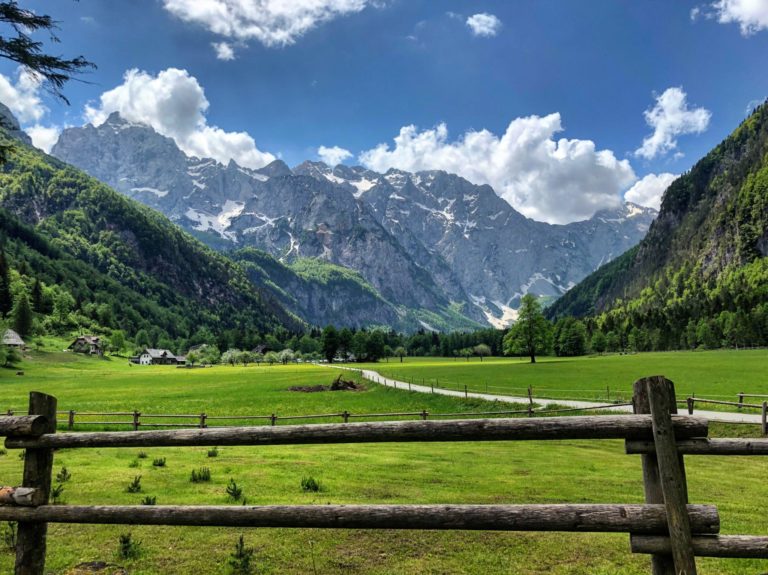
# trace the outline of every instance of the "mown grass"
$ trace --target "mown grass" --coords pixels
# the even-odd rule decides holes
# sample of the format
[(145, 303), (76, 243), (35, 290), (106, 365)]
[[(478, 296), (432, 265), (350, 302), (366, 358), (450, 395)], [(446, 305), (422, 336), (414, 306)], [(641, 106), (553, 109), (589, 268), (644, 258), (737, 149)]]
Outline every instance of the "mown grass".
[[(65, 465), (72, 475), (61, 498), (68, 504), (139, 504), (145, 496), (155, 496), (158, 504), (232, 504), (224, 491), (231, 477), (242, 487), (248, 504), (405, 503), (470, 503), (641, 502), (643, 492), (639, 457), (624, 455), (621, 441), (569, 441), (557, 442), (335, 445), (251, 447), (221, 447), (217, 457), (208, 457), (208, 448), (150, 448), (141, 460), (136, 449), (59, 450), (55, 455), (55, 472)], [(257, 573), (389, 574), (404, 573), (636, 574), (649, 572), (648, 558), (630, 555), (627, 535), (569, 534), (193, 528), (51, 525), (49, 532), (48, 572), (62, 575), (79, 562), (100, 560), (121, 563), (134, 575), (227, 574), (226, 560), (241, 532), (256, 551)], [(195, 370), (128, 367), (126, 362), (43, 355), (27, 361), (23, 378), (5, 370), (0, 376), (5, 398), (18, 408), (31, 388), (57, 395), (62, 409), (172, 411), (239, 413), (324, 413), (347, 409), (352, 412), (488, 409), (485, 403), (392, 390), (370, 384), (364, 392), (299, 393), (286, 391), (287, 386), (328, 383), (338, 372), (312, 366), (215, 368)], [(768, 496), (764, 462), (757, 458), (686, 458), (691, 501), (719, 505), (724, 533), (768, 534), (764, 511), (758, 503)], [(702, 572), (720, 574), (759, 572), (762, 562), (745, 560), (700, 560)], [(17, 484), (21, 476), (21, 461), (11, 449), (0, 457), (0, 484)], [(118, 536), (129, 531), (142, 543), (140, 557), (124, 561), (116, 558)], [(301, 478), (315, 477), (324, 487), (318, 494), (301, 490)], [(211, 469), (211, 482), (191, 483), (190, 474), (203, 466)], [(714, 426), (715, 435), (745, 434), (748, 426)], [(13, 554), (0, 551), (0, 573), (12, 571)], [(126, 493), (126, 486), (137, 475), (142, 475), (142, 492)], [(495, 362), (496, 373), (518, 369), (514, 362)], [(494, 364), (474, 361), (468, 367), (487, 375), (481, 366)], [(447, 370), (451, 362), (422, 361)], [(166, 458), (166, 467), (153, 467), (153, 459)], [(405, 367), (420, 368), (414, 360)]]
[(404, 358), (403, 364), (397, 360), (365, 366), (384, 374), (403, 379), (412, 379), (414, 383), (438, 383), (443, 387), (463, 389), (465, 384), (472, 391), (513, 394), (525, 394), (529, 385), (533, 388), (534, 396), (551, 398), (606, 399), (610, 388), (610, 399), (631, 397), (632, 383), (639, 378), (650, 375), (664, 375), (675, 382), (677, 395), (681, 398), (693, 394), (699, 397), (736, 401), (738, 392), (768, 394), (768, 380), (764, 376), (768, 355), (768, 350), (725, 350), (698, 352), (667, 352), (620, 355), (591, 356), (575, 358), (538, 358), (536, 364), (531, 364), (526, 360), (507, 358), (488, 358), (481, 362), (477, 357), (469, 361), (439, 358)]

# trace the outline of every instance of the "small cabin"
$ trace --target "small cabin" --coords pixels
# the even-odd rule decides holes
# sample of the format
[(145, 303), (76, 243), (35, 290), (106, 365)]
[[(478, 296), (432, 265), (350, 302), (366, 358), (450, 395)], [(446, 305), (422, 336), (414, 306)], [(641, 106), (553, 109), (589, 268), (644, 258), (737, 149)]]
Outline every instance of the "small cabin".
[(7, 329), (4, 333), (2, 339), (2, 344), (9, 347), (19, 348), (20, 349), (25, 347), (25, 343), (18, 333), (11, 329)]
[(169, 350), (163, 349), (146, 348), (135, 358), (133, 359), (134, 363), (142, 365), (182, 365), (186, 362), (186, 358), (182, 356), (177, 356)]
[(98, 336), (84, 335), (76, 338), (67, 349), (72, 352), (85, 354), (88, 355), (93, 355), (102, 356), (104, 352), (102, 339)]

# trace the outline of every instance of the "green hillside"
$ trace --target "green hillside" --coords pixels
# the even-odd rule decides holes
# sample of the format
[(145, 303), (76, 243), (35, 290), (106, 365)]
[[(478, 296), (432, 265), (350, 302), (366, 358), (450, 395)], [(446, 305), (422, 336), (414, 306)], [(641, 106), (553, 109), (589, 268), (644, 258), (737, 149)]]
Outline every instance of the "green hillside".
[(210, 338), (210, 334), (233, 328), (244, 334), (271, 331), (281, 326), (298, 330), (303, 324), (249, 279), (239, 266), (202, 244), (157, 213), (117, 193), (82, 172), (3, 134), (0, 144), (13, 144), (13, 150), (0, 170), (0, 242), (3, 262), (0, 266), (0, 312), (10, 324), (18, 323), (18, 307), (28, 300), (33, 313), (27, 335), (89, 331), (106, 334), (118, 329), (130, 337), (145, 329), (152, 345), (180, 345), (189, 340)]
[(726, 139), (669, 187), (665, 194), (659, 215), (641, 244), (589, 276), (548, 310), (550, 317), (598, 315), (597, 326), (626, 338), (633, 329), (646, 340), (645, 348), (717, 347), (721, 345), (765, 345), (768, 341), (768, 164), (768, 104), (763, 104)]

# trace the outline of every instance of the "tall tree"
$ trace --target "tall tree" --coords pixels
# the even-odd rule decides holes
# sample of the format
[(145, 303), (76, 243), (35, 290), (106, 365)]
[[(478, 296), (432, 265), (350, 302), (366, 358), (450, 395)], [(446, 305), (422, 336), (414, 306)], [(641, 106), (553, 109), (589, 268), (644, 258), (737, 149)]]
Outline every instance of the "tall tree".
[(0, 245), (0, 317), (5, 317), (13, 309), (13, 301), (10, 282), (9, 266), (3, 245)]
[(12, 312), (13, 325), (15, 330), (23, 337), (25, 337), (31, 333), (33, 322), (33, 312), (26, 293), (22, 293), (17, 299)]
[(332, 363), (335, 356), (339, 348), (339, 335), (334, 326), (330, 325), (323, 329), (321, 342), (322, 352), (324, 356), (329, 363)]
[(504, 339), (504, 350), (507, 355), (525, 355), (529, 357), (531, 363), (536, 363), (536, 355), (547, 352), (551, 346), (551, 325), (543, 315), (539, 301), (531, 294), (526, 294), (522, 299), (517, 321), (512, 327)]

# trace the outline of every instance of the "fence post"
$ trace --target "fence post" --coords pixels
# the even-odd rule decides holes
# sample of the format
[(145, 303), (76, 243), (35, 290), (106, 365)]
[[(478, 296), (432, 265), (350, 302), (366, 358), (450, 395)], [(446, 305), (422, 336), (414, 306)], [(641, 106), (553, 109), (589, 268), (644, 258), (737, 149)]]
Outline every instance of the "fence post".
[(740, 410), (742, 409), (742, 406), (744, 398), (744, 392), (740, 392), (738, 395), (739, 399), (738, 400), (739, 405), (738, 405), (737, 409)]
[(690, 525), (687, 508), (688, 497), (683, 458), (678, 451), (672, 421), (671, 414), (677, 412), (674, 388), (674, 384), (662, 376), (646, 378), (653, 430), (653, 434), (661, 487), (665, 503), (671, 548), (675, 571), (679, 575), (696, 575), (697, 571), (693, 549)]
[(346, 409), (342, 414), (343, 421), (344, 423), (348, 423), (350, 414), (349, 413)]
[(272, 413), (270, 417), (271, 425), (274, 426), (276, 425), (277, 416), (273, 413)]
[(68, 430), (73, 430), (75, 422), (75, 413), (77, 413), (73, 410), (70, 410), (68, 414)]
[(528, 393), (529, 403), (531, 404), (533, 403), (532, 394), (532, 388), (529, 384), (527, 392)]
[(764, 401), (762, 405), (761, 421), (762, 425), (762, 435), (768, 435), (768, 402)]
[(687, 405), (687, 407), (689, 415), (693, 415), (694, 411), (694, 405), (695, 401), (693, 397), (689, 397), (686, 399)]
[[(15, 575), (43, 575), (45, 566), (47, 523), (33, 522), (19, 522), (15, 566)], [(48, 503), (51, 486), (53, 462), (53, 449), (26, 449), (24, 459), (23, 486), (38, 489), (41, 493), (40, 501), (43, 506)], [(31, 392), (29, 398), (29, 405), (28, 414), (33, 415), (44, 415), (48, 419), (46, 433), (56, 433), (56, 398), (39, 392)]]
[[(641, 455), (645, 502), (651, 504), (663, 504), (664, 500), (659, 473), (656, 453)], [(648, 394), (648, 390), (645, 379), (640, 379), (633, 383), (633, 410), (635, 414), (650, 414), (650, 404)], [(671, 556), (656, 554), (651, 556), (652, 570), (653, 575), (676, 575), (674, 565)]]
[(426, 421), (428, 417), (428, 412), (425, 410), (423, 410), (421, 414), (422, 420)]
[(199, 427), (202, 428), (206, 428), (207, 426), (206, 419), (207, 421), (207, 414), (204, 412), (200, 414), (200, 418)]
[(140, 417), (141, 413), (136, 410), (134, 410), (133, 415), (133, 430), (136, 431), (139, 429), (140, 423)]

